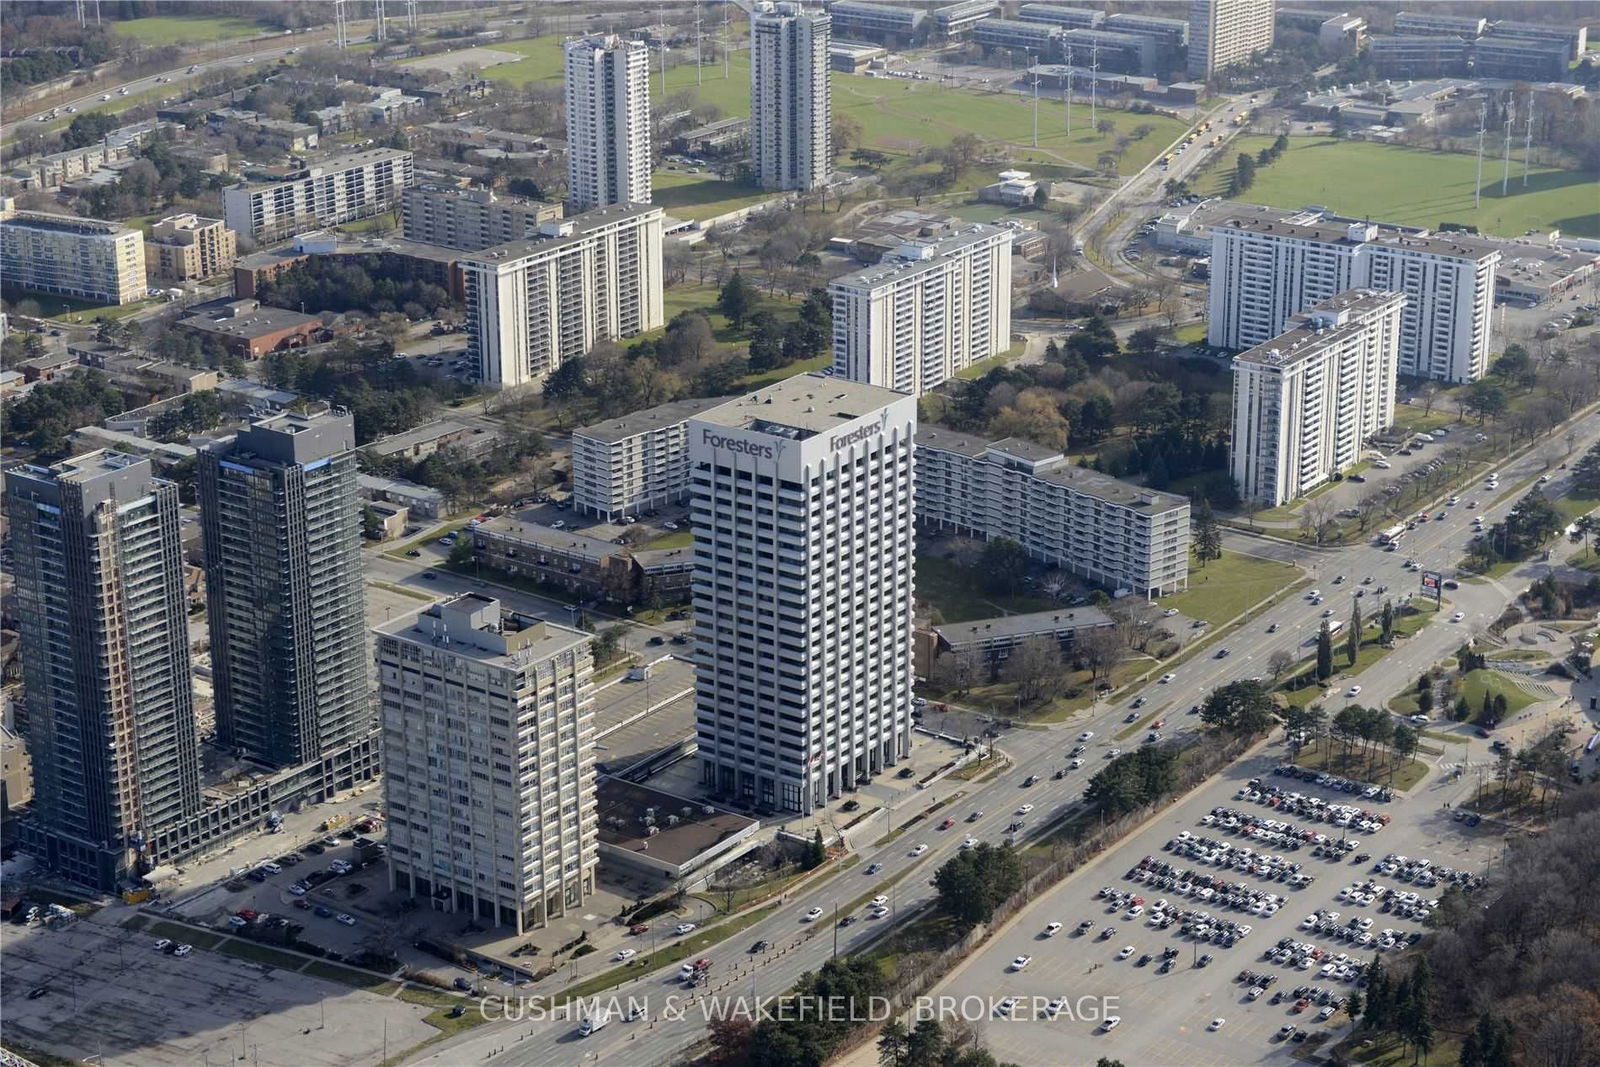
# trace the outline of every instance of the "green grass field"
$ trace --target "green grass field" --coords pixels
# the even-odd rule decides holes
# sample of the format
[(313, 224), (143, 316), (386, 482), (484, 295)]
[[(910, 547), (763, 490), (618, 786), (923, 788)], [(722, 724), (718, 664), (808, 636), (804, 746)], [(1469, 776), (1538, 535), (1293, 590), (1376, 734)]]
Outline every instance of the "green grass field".
[(1158, 602), (1162, 608), (1176, 608), (1189, 619), (1205, 619), (1214, 626), (1219, 626), (1298, 579), (1300, 572), (1291, 565), (1226, 551), (1221, 558), (1208, 561), (1203, 568), (1191, 558), (1189, 574), (1189, 588), (1185, 592), (1162, 598)]
[(927, 553), (919, 552), (916, 557), (916, 598), (939, 610), (946, 624), (1005, 615), (1050, 610), (1052, 602), (1042, 597), (994, 595), (981, 587), (982, 576), (978, 571)]
[(738, 181), (724, 181), (709, 173), (693, 174), (663, 168), (655, 170), (652, 176), (653, 203), (675, 217), (692, 220), (705, 220), (764, 201), (775, 195), (754, 185)]
[(182, 16), (155, 16), (112, 23), (113, 31), (151, 45), (193, 44), (245, 38), (261, 35), (268, 32), (262, 25), (247, 19), (224, 17)]
[[(832, 73), (833, 111), (860, 121), (867, 146), (896, 155), (911, 155), (921, 148), (947, 145), (958, 132), (975, 131), (987, 141), (1008, 143), (1013, 162), (1034, 163), (1042, 169), (1056, 163), (1094, 169), (1099, 153), (1113, 148), (1117, 137), (1145, 124), (1153, 131), (1130, 147), (1119, 167), (1127, 175), (1144, 166), (1188, 127), (1181, 121), (1157, 115), (1141, 115), (1101, 107), (1098, 116), (1116, 124), (1110, 133), (1102, 136), (1090, 126), (1088, 105), (1074, 104), (1072, 137), (1065, 133), (1066, 109), (1060, 100), (1041, 99), (1039, 106), (1039, 145), (1033, 146), (1033, 106), (1031, 97), (939, 87), (927, 83)], [(726, 79), (719, 64), (705, 64), (698, 82), (693, 62), (667, 69), (663, 92), (661, 75), (652, 73), (651, 94), (659, 100), (685, 90), (729, 116), (749, 114), (750, 75), (748, 51), (732, 54)], [(521, 60), (488, 68), (483, 74), (491, 80), (513, 84), (559, 80), (562, 76), (561, 44), (554, 36), (535, 40), (497, 43), (491, 47), (525, 56)]]
[[(1499, 160), (1485, 159), (1481, 207), (1474, 208), (1476, 161), (1473, 155), (1317, 137), (1292, 139), (1290, 149), (1276, 162), (1258, 170), (1255, 183), (1241, 199), (1288, 209), (1317, 203), (1345, 215), (1369, 217), (1379, 221), (1433, 228), (1446, 221), (1470, 224), (1487, 233), (1518, 237), (1528, 230), (1558, 229), (1570, 234), (1600, 237), (1600, 200), (1597, 173), (1534, 167), (1524, 188), (1520, 162), (1514, 157), (1506, 196), (1500, 196), (1502, 169)], [(1222, 196), (1239, 153), (1254, 154), (1274, 141), (1268, 136), (1239, 137), (1220, 164), (1193, 182), (1197, 190)]]
[(1514, 715), (1535, 702), (1533, 697), (1514, 683), (1509, 676), (1487, 669), (1470, 671), (1465, 678), (1461, 694), (1465, 699), (1470, 713), (1475, 717), (1479, 715), (1485, 693), (1492, 697), (1504, 695), (1507, 703), (1507, 715)]

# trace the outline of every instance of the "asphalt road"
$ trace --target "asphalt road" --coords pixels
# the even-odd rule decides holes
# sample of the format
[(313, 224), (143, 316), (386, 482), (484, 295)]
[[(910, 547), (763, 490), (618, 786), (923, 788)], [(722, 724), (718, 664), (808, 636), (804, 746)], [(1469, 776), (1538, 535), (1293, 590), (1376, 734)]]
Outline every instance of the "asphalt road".
[[(1024, 833), (1037, 832), (1053, 817), (1071, 810), (1109, 749), (1135, 695), (1145, 694), (1150, 708), (1168, 711), (1169, 730), (1196, 729), (1199, 720), (1184, 714), (1189, 704), (1220, 684), (1267, 672), (1266, 660), (1274, 648), (1298, 646), (1317, 631), (1322, 609), (1298, 595), (1284, 600), (1222, 641), (1233, 653), (1221, 661), (1205, 653), (1171, 669), (1175, 679), (1164, 685), (1154, 681), (1043, 735), (1032, 731), (1003, 736), (997, 745), (1013, 759), (1013, 768), (989, 782), (960, 787), (967, 794), (945, 812), (962, 821), (946, 832), (923, 824), (882, 848), (866, 850), (855, 868), (787, 900), (779, 910), (711, 952), (717, 980), (696, 992), (717, 998), (774, 996), (790, 989), (803, 972), (819, 967), (834, 951), (833, 910), (915, 867), (888, 893), (896, 913), (925, 904), (933, 895), (927, 879), (967, 836), (998, 843), (1020, 803), (1033, 803)], [(613, 994), (647, 999), (649, 1016), (633, 1022), (618, 1021), (585, 1039), (577, 1036), (575, 1019), (489, 1023), (464, 1038), (437, 1046), (415, 1062), (444, 1067), (465, 1061), (512, 1065), (574, 1064), (607, 1057), (630, 1066), (667, 1063), (705, 1031), (704, 996), (687, 1006), (673, 967), (642, 975)], [(1420, 526), (1401, 553), (1361, 544), (1335, 552), (1315, 552), (1284, 544), (1266, 545), (1274, 554), (1297, 553), (1339, 618), (1348, 618), (1352, 594), (1368, 574), (1396, 595), (1419, 588), (1416, 574), (1402, 569), (1405, 558), (1414, 557), (1428, 567), (1446, 567), (1458, 558), (1469, 534), (1467, 512), (1458, 505), (1449, 521)], [(1421, 668), (1452, 652), (1469, 635), (1487, 626), (1514, 594), (1510, 582), (1463, 583), (1446, 606), (1466, 613), (1462, 624), (1438, 619), (1359, 677), (1335, 679), (1338, 686), (1363, 685), (1362, 703), (1379, 703), (1408, 684)], [(1086, 765), (1058, 782), (1051, 778), (1078, 733), (1094, 731)], [(854, 952), (877, 934), (878, 921), (865, 919), (837, 933), (839, 953)], [(1539, 474), (1544, 464), (1535, 456), (1501, 466), (1503, 492)], [(1578, 424), (1579, 451), (1600, 436), (1600, 416), (1590, 416)], [(1491, 524), (1515, 503), (1516, 492), (1501, 503), (1478, 509)], [(776, 949), (754, 957), (744, 950), (759, 938), (772, 942)], [(930, 800), (948, 797), (958, 783), (941, 783), (928, 790)], [(1485, 742), (1457, 748), (1479, 759), (1488, 755)], [(815, 923), (804, 923), (803, 914), (814, 905), (826, 913)], [(1031, 790), (1020, 786), (1030, 773), (1042, 778)], [(919, 842), (931, 846), (920, 858), (909, 854)], [(1550, 482), (1546, 492), (1560, 493), (1565, 478)], [(863, 873), (873, 861), (884, 866), (875, 876)], [(984, 812), (975, 822), (964, 821), (974, 810)], [(913, 805), (904, 804), (901, 819), (911, 816)]]

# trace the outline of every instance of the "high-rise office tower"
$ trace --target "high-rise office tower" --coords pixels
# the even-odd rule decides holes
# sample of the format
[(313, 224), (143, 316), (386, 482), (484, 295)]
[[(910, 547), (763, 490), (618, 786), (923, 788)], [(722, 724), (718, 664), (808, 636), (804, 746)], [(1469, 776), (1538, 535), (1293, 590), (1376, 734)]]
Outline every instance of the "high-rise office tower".
[(1360, 460), (1365, 442), (1390, 424), (1393, 416), (1404, 293), (1351, 289), (1292, 317), (1288, 331), (1234, 358), (1231, 470), (1244, 497), (1271, 508), (1304, 495)]
[(593, 760), (592, 657), (587, 633), (503, 609), (495, 598), (469, 592), (376, 628), (392, 888), (522, 933), (581, 906), (594, 892), (599, 853)]
[(1188, 70), (1190, 77), (1199, 81), (1208, 81), (1219, 72), (1247, 61), (1254, 54), (1271, 48), (1275, 38), (1275, 0), (1190, 0)]
[(25, 833), (29, 849), (47, 865), (76, 881), (112, 890), (146, 840), (195, 812), (202, 804), (185, 605), (177, 486), (153, 477), (150, 460), (98, 450), (48, 467), (19, 466), (5, 472), (5, 484), (20, 622), (28, 743), (34, 771), (33, 819)]
[(750, 140), (753, 171), (759, 184), (765, 189), (810, 190), (826, 184), (831, 173), (831, 99), (828, 52), (831, 21), (829, 13), (806, 10), (801, 4), (761, 2), (752, 13), (751, 112)]
[(373, 732), (375, 719), (369, 700), (367, 644), (353, 419), (349, 414), (325, 411), (311, 415), (285, 412), (258, 419), (232, 439), (201, 452), (198, 470), (218, 739), (246, 759), (282, 768), (316, 760)]
[(610, 34), (584, 36), (565, 44), (565, 84), (568, 136), (568, 199), (569, 210), (579, 212), (617, 203), (647, 203), (651, 201), (651, 159), (649, 81), (649, 51), (647, 43)]
[(882, 388), (811, 373), (791, 378), (700, 414), (688, 426), (693, 528), (697, 561), (694, 590), (697, 649), (697, 724), (703, 784), (711, 791), (759, 809), (808, 812), (907, 756), (911, 743), (915, 397)]

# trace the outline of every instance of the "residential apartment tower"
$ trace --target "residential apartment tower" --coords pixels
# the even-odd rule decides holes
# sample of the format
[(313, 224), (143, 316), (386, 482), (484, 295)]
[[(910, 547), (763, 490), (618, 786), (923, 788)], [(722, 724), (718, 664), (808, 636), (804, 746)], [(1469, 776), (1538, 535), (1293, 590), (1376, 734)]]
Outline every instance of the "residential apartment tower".
[(141, 233), (116, 222), (13, 209), (9, 198), (0, 198), (0, 270), (8, 288), (64, 296), (104, 304), (126, 304), (143, 298), (147, 289), (145, 251)]
[(1254, 55), (1272, 48), (1275, 37), (1275, 0), (1189, 0), (1188, 71), (1192, 79), (1205, 82), (1224, 70), (1246, 62)]
[(828, 53), (831, 19), (828, 13), (791, 2), (760, 2), (751, 15), (751, 114), (750, 137), (752, 170), (759, 185), (772, 190), (811, 190), (827, 184), (832, 169), (831, 96)]
[(652, 155), (649, 89), (649, 51), (647, 43), (607, 34), (585, 36), (565, 44), (565, 81), (568, 139), (568, 206), (576, 213), (613, 204), (651, 202)]

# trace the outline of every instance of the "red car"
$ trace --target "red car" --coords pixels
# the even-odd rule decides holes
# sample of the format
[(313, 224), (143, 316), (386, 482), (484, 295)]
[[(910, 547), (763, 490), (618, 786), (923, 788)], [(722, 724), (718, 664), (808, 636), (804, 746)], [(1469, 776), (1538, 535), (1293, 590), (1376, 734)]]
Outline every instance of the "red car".
[(1165, 725), (1165, 719), (1157, 719), (1152, 725), (1152, 729), (1162, 729)]
[(942, 831), (949, 829), (955, 825), (955, 820), (952, 818), (946, 818), (937, 828)]
[(649, 924), (635, 924), (629, 927), (629, 933), (633, 935), (642, 935), (650, 930)]

